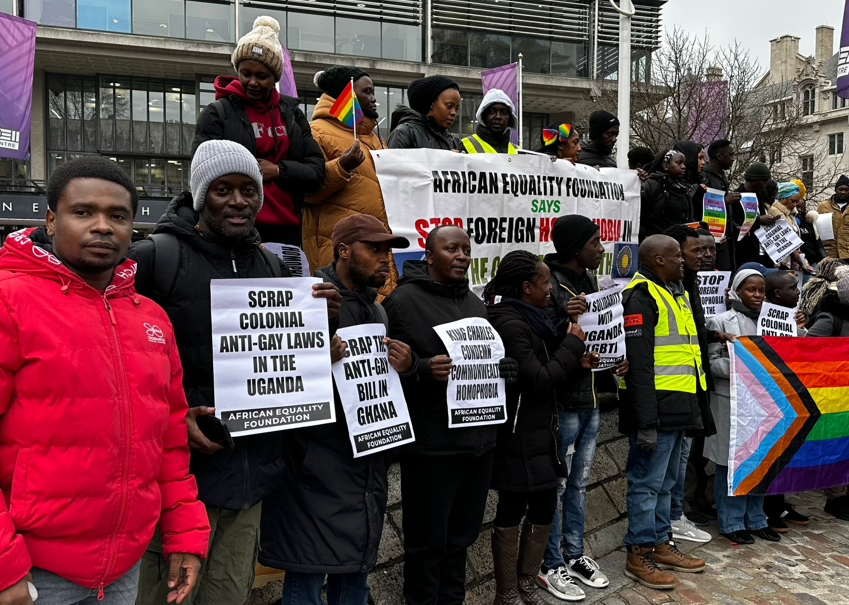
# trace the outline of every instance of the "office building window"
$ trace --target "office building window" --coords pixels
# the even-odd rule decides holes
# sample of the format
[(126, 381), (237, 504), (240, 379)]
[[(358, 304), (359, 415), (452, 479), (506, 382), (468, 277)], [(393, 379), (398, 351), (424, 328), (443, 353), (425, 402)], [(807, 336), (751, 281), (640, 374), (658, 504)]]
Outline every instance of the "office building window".
[(335, 52), (334, 21), (333, 16), (298, 14), (300, 13), (289, 13), (288, 18), (287, 30), (288, 34), (288, 47), (301, 50), (331, 53)]
[(207, 2), (191, 0), (186, 0), (186, 38), (217, 42), (234, 42), (234, 30), (235, 12), (233, 4), (224, 2)]
[(375, 95), (377, 102), (377, 110), (379, 115), (378, 124), (384, 137), (389, 135), (388, 134), (392, 114), (398, 105), (407, 105), (406, 89), (391, 87), (375, 86)]
[(77, 28), (129, 33), (131, 29), (131, 21), (130, 0), (77, 0)]
[(94, 78), (54, 75), (47, 77), (47, 93), (48, 149), (87, 152), (95, 152), (97, 147), (96, 138), (96, 91)]
[(184, 0), (134, 0), (133, 5), (133, 33), (154, 36), (172, 37), (181, 38), (185, 37), (185, 7)]
[(483, 99), (483, 94), (478, 94), (464, 93), (462, 96), (460, 110), (456, 119), (450, 131), (458, 136), (463, 137), (474, 134), (478, 123), (476, 116), (477, 110)]
[(551, 55), (551, 40), (545, 39), (514, 35), (512, 38), (512, 61), (517, 63), (519, 53), (523, 54), (523, 71), (530, 73), (535, 73), (546, 74), (550, 73)]
[(829, 155), (839, 155), (843, 153), (844, 149), (844, 135), (845, 134), (841, 133), (834, 134), (828, 135), (828, 151)]
[[(0, 12), (10, 14), (14, 13), (13, 8), (17, 0), (0, 0)], [(4, 178), (1, 175), (0, 178)]]
[(381, 23), (376, 21), (367, 21), (365, 20), (336, 17), (336, 33), (335, 52), (339, 54), (379, 58), (381, 54)]
[(9, 158), (0, 158), (0, 188), (23, 186), (29, 177), (29, 160), (17, 160)]
[(529, 150), (533, 150), (537, 149), (542, 145), (541, 141), (542, 137), (542, 129), (546, 127), (549, 122), (549, 118), (548, 114), (534, 113), (525, 113), (523, 116), (523, 148)]
[(243, 2), (240, 8), (240, 34), (243, 35), (252, 30), (255, 19), (260, 16), (270, 16), (277, 20), (280, 25), (281, 30), (279, 36), (282, 44), (286, 45), (286, 31), (287, 15), (285, 11), (272, 9), (264, 7), (260, 8), (252, 6), (249, 3)]
[(417, 25), (407, 25), (383, 22), (382, 27), (382, 58), (419, 62), (422, 58), (422, 28)]
[(442, 64), (467, 66), (469, 63), (469, 32), (466, 30), (442, 28), (433, 28), (432, 44), (433, 48), (431, 59), (433, 63)]
[(41, 24), (72, 28), (76, 26), (76, 8), (74, 0), (24, 0), (24, 14), (25, 18), (35, 21)]
[(551, 74), (572, 77), (588, 77), (588, 45), (584, 43), (553, 41), (551, 45)]
[(847, 99), (841, 97), (834, 91), (831, 96), (832, 96), (832, 103), (831, 107), (833, 111), (839, 108), (845, 108), (847, 105)]
[(470, 53), (469, 54), (469, 65), (473, 67), (492, 68), (510, 63), (510, 46), (511, 40), (510, 36), (504, 35), (492, 34), (481, 32), (471, 32), (469, 36)]
[(808, 87), (803, 90), (802, 97), (802, 112), (804, 116), (812, 115), (815, 111), (815, 92), (813, 87)]
[(814, 167), (813, 156), (804, 156), (800, 158), (802, 168), (801, 179), (809, 191), (813, 187), (814, 175)]

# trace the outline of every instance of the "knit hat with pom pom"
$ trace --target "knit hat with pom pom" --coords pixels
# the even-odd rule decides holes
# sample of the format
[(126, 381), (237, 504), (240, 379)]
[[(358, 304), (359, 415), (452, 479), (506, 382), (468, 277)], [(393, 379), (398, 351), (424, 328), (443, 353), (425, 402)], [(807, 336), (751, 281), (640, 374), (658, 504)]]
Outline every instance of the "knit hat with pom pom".
[(279, 39), (280, 26), (277, 20), (269, 16), (258, 16), (254, 22), (252, 30), (240, 39), (232, 56), (232, 63), (237, 72), (239, 63), (244, 60), (252, 60), (264, 64), (274, 75), (275, 81), (279, 81), (282, 76), (284, 62), (282, 54), (282, 49)]
[(322, 71), (316, 73), (314, 77), (314, 83), (324, 92), (334, 98), (338, 98), (344, 90), (350, 83), (352, 78), (355, 81), (364, 76), (370, 75), (363, 70), (354, 66), (338, 65), (334, 65)]

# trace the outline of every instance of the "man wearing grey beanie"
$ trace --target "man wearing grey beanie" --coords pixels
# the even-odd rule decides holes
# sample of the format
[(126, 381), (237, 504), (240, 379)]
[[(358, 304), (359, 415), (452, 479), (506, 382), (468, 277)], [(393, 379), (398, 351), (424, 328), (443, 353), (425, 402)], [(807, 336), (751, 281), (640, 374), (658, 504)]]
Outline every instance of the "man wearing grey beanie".
[[(210, 284), (211, 279), (290, 277), (290, 272), (277, 257), (262, 247), (254, 223), (263, 202), (263, 178), (257, 161), (248, 149), (229, 140), (210, 140), (199, 144), (191, 164), (190, 190), (175, 197), (156, 226), (153, 237), (134, 244), (127, 256), (137, 261), (136, 289), (162, 306), (175, 326), (175, 335), (184, 370), (183, 382), (190, 408), (186, 418), (192, 470), (198, 483), (199, 499), (205, 504), (211, 527), (209, 551), (189, 601), (210, 605), (240, 603), (247, 601), (254, 579), (262, 498), (279, 484), (283, 468), (281, 432), (232, 438), (214, 417), (215, 396), (213, 383)], [(166, 603), (166, 584), (158, 580), (164, 571), (160, 535), (156, 533), (142, 560), (137, 604), (149, 605)], [(313, 296), (326, 298), (332, 327), (342, 299), (335, 285), (326, 283), (313, 286)]]

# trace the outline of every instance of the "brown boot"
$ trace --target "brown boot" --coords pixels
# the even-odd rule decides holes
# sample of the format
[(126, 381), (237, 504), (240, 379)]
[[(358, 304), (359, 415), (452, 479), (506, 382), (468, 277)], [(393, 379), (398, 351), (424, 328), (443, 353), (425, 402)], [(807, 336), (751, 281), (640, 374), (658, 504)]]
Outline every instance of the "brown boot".
[(501, 528), (493, 527), (491, 538), (496, 588), (496, 593), (493, 605), (522, 605), (517, 588), (518, 584), (517, 571), (519, 526), (508, 528)]
[(538, 594), (536, 588), (536, 579), (541, 566), (551, 526), (550, 524), (544, 526), (534, 525), (530, 523), (525, 519), (522, 530), (519, 550), (518, 565), (518, 592), (523, 602), (527, 605), (548, 605)]
[(659, 569), (652, 556), (653, 547), (644, 548), (634, 545), (630, 545), (626, 548), (628, 550), (625, 575), (629, 578), (636, 581), (645, 586), (654, 589), (673, 589), (675, 586), (675, 581), (672, 575)]
[(680, 572), (689, 573), (694, 573), (703, 571), (706, 565), (704, 560), (690, 555), (686, 555), (680, 551), (671, 539), (667, 542), (656, 546), (654, 550), (653, 557), (658, 568), (662, 570), (669, 569)]

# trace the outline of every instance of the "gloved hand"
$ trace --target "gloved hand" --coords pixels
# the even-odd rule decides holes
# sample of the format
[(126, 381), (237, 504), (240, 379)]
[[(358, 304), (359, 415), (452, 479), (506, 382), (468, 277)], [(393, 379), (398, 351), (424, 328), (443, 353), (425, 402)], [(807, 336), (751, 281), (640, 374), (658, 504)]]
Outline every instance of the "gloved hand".
[(644, 452), (651, 453), (657, 449), (657, 432), (656, 428), (643, 428), (638, 430), (637, 439), (637, 443)]
[(516, 360), (511, 358), (505, 357), (500, 360), (499, 365), (499, 377), (505, 379), (506, 384), (511, 384), (518, 381), (519, 373), (519, 366)]

